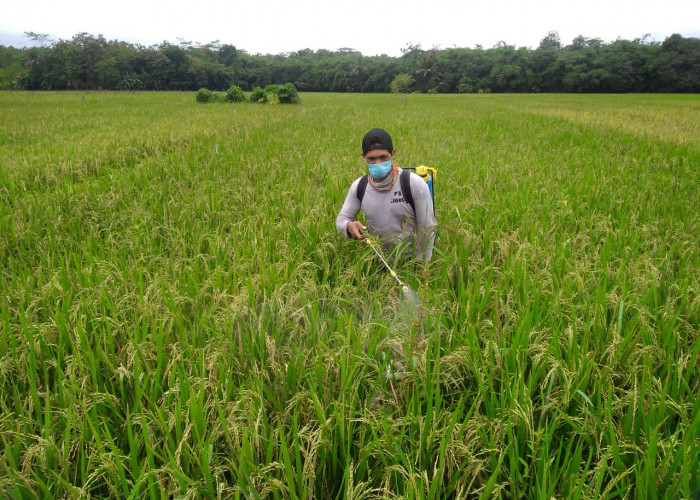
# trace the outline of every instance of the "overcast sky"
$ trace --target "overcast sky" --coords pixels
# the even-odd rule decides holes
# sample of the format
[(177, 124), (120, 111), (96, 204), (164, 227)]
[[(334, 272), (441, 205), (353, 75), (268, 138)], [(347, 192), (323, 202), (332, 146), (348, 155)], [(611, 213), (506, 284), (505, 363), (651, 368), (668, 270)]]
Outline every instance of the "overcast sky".
[(17, 46), (28, 40), (21, 35), (27, 31), (50, 34), (54, 39), (68, 39), (81, 32), (148, 46), (165, 41), (178, 44), (178, 39), (204, 44), (217, 40), (234, 45), (253, 54), (290, 52), (305, 48), (335, 50), (347, 46), (368, 55), (385, 54), (397, 57), (408, 44), (420, 44), (424, 48), (475, 47), (478, 43), (487, 49), (502, 40), (511, 46), (536, 48), (548, 31), (557, 31), (563, 44), (567, 45), (578, 35), (610, 42), (618, 38), (633, 40), (649, 33), (652, 39), (660, 42), (675, 32), (687, 37), (700, 37), (700, 0), (530, 0), (461, 1), (455, 0), (385, 0), (373, 2), (310, 0), (299, 2), (280, 0), (238, 2), (230, 0), (191, 1), (173, 0), (126, 0), (107, 2), (91, 0), (2, 0), (0, 19), (0, 44)]

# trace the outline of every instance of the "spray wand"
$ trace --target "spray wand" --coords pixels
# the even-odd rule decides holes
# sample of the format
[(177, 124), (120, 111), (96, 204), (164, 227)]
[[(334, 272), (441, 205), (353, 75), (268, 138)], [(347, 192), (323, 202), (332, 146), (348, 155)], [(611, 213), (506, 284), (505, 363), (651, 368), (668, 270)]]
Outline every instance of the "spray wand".
[(379, 258), (390, 273), (396, 280), (401, 287), (403, 292), (404, 298), (414, 306), (417, 308), (421, 305), (420, 300), (416, 292), (413, 290), (400, 279), (395, 271), (390, 266), (375, 244), (372, 238), (365, 231), (363, 233), (365, 240)]

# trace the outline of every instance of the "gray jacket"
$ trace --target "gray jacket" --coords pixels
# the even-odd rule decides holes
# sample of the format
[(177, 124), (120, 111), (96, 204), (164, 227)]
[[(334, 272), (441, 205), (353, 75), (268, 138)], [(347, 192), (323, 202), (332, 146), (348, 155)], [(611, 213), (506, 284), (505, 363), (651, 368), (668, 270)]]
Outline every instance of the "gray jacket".
[(427, 183), (419, 176), (411, 171), (410, 179), (411, 191), (416, 209), (416, 214), (403, 196), (398, 178), (393, 187), (387, 192), (378, 192), (368, 183), (362, 202), (357, 197), (357, 189), (360, 179), (356, 179), (351, 186), (336, 221), (336, 226), (339, 232), (349, 238), (346, 225), (354, 220), (361, 208), (366, 217), (369, 232), (380, 240), (386, 252), (392, 252), (398, 245), (410, 250), (416, 244), (416, 255), (428, 262), (432, 256), (434, 233), (436, 223), (431, 195)]

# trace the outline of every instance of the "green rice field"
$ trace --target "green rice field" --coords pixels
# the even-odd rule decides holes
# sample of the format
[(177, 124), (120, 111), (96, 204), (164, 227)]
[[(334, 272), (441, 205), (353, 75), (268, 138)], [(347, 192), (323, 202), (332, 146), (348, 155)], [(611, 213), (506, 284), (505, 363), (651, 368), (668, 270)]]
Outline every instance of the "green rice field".
[[(477, 95), (301, 94), (301, 105), (197, 104), (194, 93), (0, 93), (0, 498), (200, 499), (491, 499), (696, 499), (700, 494), (700, 95)], [(335, 230), (335, 219), (352, 181), (367, 171), (360, 156), (360, 138), (372, 127), (384, 127), (393, 135), (398, 164), (436, 166), (435, 201), (441, 236), (430, 264), (397, 263), (397, 271), (420, 295), (422, 309), (408, 307), (396, 282), (366, 244), (346, 239)]]

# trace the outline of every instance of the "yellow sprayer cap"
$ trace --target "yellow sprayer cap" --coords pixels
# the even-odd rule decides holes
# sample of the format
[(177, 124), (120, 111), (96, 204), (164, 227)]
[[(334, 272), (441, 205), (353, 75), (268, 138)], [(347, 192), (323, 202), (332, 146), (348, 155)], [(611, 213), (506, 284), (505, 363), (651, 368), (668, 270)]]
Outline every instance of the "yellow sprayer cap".
[(428, 166), (422, 165), (417, 167), (416, 168), (416, 173), (421, 176), (424, 180), (428, 180), (430, 174), (432, 174), (433, 178), (435, 178), (437, 174), (437, 169)]

